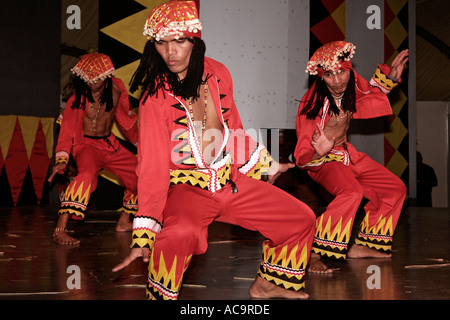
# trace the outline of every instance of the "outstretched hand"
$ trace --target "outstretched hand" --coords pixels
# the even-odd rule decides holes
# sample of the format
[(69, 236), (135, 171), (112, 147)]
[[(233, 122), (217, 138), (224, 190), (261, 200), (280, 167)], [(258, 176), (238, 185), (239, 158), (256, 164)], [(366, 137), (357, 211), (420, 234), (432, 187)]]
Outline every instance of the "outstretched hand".
[(150, 249), (148, 248), (133, 248), (130, 253), (122, 262), (112, 269), (113, 272), (116, 272), (126, 267), (139, 257), (143, 257), (143, 262), (148, 263), (149, 259)]
[(406, 49), (402, 51), (401, 51), (394, 59), (391, 64), (390, 76), (396, 79), (401, 79), (402, 74), (404, 70), (404, 68), (409, 59), (409, 51), (410, 50)]
[(269, 169), (267, 182), (271, 184), (273, 184), (280, 175), (285, 172), (294, 167), (295, 167), (295, 164), (291, 162), (287, 163), (281, 163), (273, 162), (270, 169)]

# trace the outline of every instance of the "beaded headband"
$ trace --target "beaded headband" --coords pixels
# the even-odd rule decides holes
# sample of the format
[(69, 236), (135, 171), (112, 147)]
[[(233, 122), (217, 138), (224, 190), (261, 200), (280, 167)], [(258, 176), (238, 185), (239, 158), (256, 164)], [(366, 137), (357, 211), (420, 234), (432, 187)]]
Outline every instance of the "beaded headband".
[(350, 60), (353, 56), (355, 52), (356, 47), (351, 43), (343, 41), (335, 41), (324, 45), (315, 51), (315, 52), (309, 61), (307, 65), (307, 69), (304, 71), (311, 75), (315, 75), (322, 76), (327, 71), (335, 71), (342, 68), (347, 69), (351, 69), (351, 64)]
[(184, 35), (191, 37), (201, 37), (201, 33), (202, 27), (197, 9), (194, 1), (169, 1), (153, 9), (145, 24), (143, 34), (151, 40), (159, 41), (162, 37), (173, 36), (177, 39)]
[(81, 78), (87, 83), (95, 83), (100, 80), (103, 80), (114, 75), (115, 69), (110, 57), (104, 54), (98, 53), (92, 53), (83, 55), (79, 62), (71, 69), (72, 72)]

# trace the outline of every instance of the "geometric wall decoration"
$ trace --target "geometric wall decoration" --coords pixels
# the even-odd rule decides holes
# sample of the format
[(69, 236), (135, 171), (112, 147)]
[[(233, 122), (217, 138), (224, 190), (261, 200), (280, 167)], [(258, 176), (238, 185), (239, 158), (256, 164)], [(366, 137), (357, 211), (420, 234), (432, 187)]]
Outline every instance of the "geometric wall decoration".
[[(126, 87), (129, 88), (129, 83), (139, 63), (147, 39), (143, 34), (143, 29), (145, 22), (154, 6), (158, 5), (168, 0), (125, 0), (112, 2), (107, 0), (99, 0), (99, 51), (110, 56), (116, 70), (115, 76), (123, 81)], [(122, 184), (115, 175), (103, 170), (100, 173), (100, 177), (118, 186)], [(115, 122), (112, 131), (125, 145), (133, 149), (128, 143), (127, 139), (119, 129)], [(135, 112), (138, 113), (138, 93), (129, 96), (131, 105)], [(117, 189), (114, 185), (110, 189)]]
[[(106, 0), (100, 0), (99, 5), (100, 16), (99, 25), (99, 49), (104, 53), (110, 56), (116, 68), (116, 76), (122, 79), (127, 87), (135, 70), (138, 66), (147, 39), (143, 34), (143, 30), (145, 22), (154, 7), (168, 1), (166, 0), (130, 0), (113, 2)], [(136, 94), (131, 97), (138, 98)]]
[[(148, 39), (143, 34), (143, 29), (146, 21), (152, 9), (156, 6), (169, 1), (167, 0), (125, 0), (119, 1), (99, 0), (99, 51), (110, 56), (116, 70), (115, 76), (123, 81), (126, 87), (129, 88), (129, 84), (133, 75), (139, 64), (142, 53)], [(120, 180), (114, 175), (104, 170), (100, 172), (99, 182), (101, 187), (107, 190), (107, 193), (121, 193), (123, 189)], [(129, 150), (133, 151), (133, 147), (127, 140), (115, 123), (112, 131)], [(129, 95), (131, 106), (135, 112), (139, 114), (139, 91)], [(95, 195), (97, 207), (104, 207), (111, 201), (111, 197), (99, 203), (99, 198), (103, 192), (99, 192)], [(199, 5), (199, 1), (197, 0), (195, 4)]]
[(25, 194), (29, 196), (39, 204), (41, 203), (46, 185), (46, 177), (48, 173), (51, 162), (53, 151), (53, 136), (54, 118), (43, 118), (11, 115), (9, 116), (0, 116), (0, 125), (2, 129), (0, 132), (0, 171), (2, 178), (0, 181), (1, 187), (1, 194), (2, 200), (1, 205), (11, 205), (16, 206), (21, 198), (26, 198)]
[[(393, 115), (389, 116), (389, 131), (384, 134), (385, 158), (385, 166), (392, 172), (402, 179), (406, 186), (409, 186), (409, 146), (408, 113), (408, 69), (405, 68), (402, 78), (402, 83), (398, 86), (388, 95), (393, 111)], [(384, 0), (384, 59), (386, 64), (390, 65), (397, 54), (403, 50), (408, 48), (408, 0)]]
[[(144, 25), (152, 9), (156, 6), (169, 1), (167, 0), (126, 0), (114, 2), (106, 0), (99, 0), (99, 51), (110, 56), (116, 70), (115, 76), (123, 81), (126, 87), (129, 88), (129, 84), (133, 75), (139, 64), (142, 53), (148, 39), (143, 34)], [(130, 95), (130, 102), (135, 112), (138, 113), (139, 97), (139, 91)], [(116, 184), (120, 185), (120, 181), (113, 175), (104, 171), (99, 175)], [(126, 141), (126, 138), (115, 124), (112, 132), (119, 138)], [(199, 9), (199, 0), (195, 1)]]
[(345, 0), (310, 0), (310, 51), (311, 55), (322, 45), (332, 41), (345, 40), (346, 30), (346, 16), (345, 12), (346, 2)]
[[(346, 0), (310, 0), (310, 39), (309, 48), (310, 56), (321, 46), (332, 41), (336, 41), (345, 40), (346, 36)], [(310, 85), (313, 80), (310, 75)]]
[[(147, 39), (143, 34), (144, 25), (152, 9), (157, 6), (169, 0), (125, 0), (114, 2), (106, 0), (99, 0), (99, 6), (100, 16), (99, 23), (99, 49), (104, 53), (110, 56), (116, 68), (116, 76), (122, 79), (127, 87), (134, 73), (138, 66)], [(200, 1), (196, 0), (195, 2), (200, 12)], [(137, 99), (139, 93), (133, 93), (132, 98)]]
[[(388, 117), (389, 129), (384, 135), (384, 163), (387, 168), (403, 180), (406, 185), (409, 186), (409, 160), (408, 109), (408, 70), (406, 69), (402, 77), (402, 83), (388, 95), (393, 111), (393, 115)], [(346, 0), (310, 0), (310, 56), (322, 45), (331, 41), (342, 40), (346, 39)], [(404, 49), (408, 49), (408, 0), (384, 0), (384, 63), (389, 65), (398, 53)], [(313, 78), (310, 77), (310, 84)]]

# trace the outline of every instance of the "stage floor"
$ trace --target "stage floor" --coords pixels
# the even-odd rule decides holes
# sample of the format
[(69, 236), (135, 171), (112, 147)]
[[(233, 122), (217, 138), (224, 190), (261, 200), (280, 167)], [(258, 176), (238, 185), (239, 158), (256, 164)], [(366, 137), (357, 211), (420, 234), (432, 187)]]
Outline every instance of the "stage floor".
[[(89, 211), (85, 222), (72, 222), (69, 227), (81, 241), (80, 246), (72, 247), (57, 245), (52, 242), (52, 232), (56, 224), (57, 206), (37, 206), (33, 207), (0, 208), (0, 300), (145, 300), (146, 267), (140, 259), (124, 270), (114, 274), (111, 269), (129, 253), (130, 233), (119, 233), (114, 230), (119, 213), (112, 211)], [(336, 269), (332, 275), (320, 275), (308, 274), (306, 278), (306, 290), (310, 295), (310, 300), (445, 300), (450, 299), (450, 216), (449, 209), (405, 207), (395, 233), (393, 258), (389, 259), (364, 259), (339, 262), (327, 260), (328, 264)], [(248, 289), (254, 279), (260, 263), (262, 238), (258, 233), (248, 231), (236, 226), (219, 223), (212, 223), (209, 234), (209, 247), (206, 254), (193, 257), (192, 262), (185, 275), (179, 300), (249, 300)]]

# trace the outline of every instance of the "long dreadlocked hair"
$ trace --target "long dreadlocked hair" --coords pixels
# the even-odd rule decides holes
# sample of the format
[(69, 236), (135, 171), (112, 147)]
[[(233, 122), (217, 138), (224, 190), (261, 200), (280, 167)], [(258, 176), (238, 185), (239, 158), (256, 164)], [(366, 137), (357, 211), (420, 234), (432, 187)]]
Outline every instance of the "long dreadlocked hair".
[[(86, 100), (91, 103), (95, 103), (90, 88), (86, 82), (78, 76), (74, 76), (72, 79), (72, 85), (75, 91), (75, 99), (71, 107), (73, 109), (79, 109), (86, 110)], [(105, 84), (104, 89), (100, 98), (100, 104), (106, 104), (105, 112), (108, 112), (114, 108), (113, 99), (113, 86), (112, 79), (109, 77), (104, 80)]]
[(204, 59), (206, 48), (204, 41), (199, 38), (195, 37), (187, 40), (194, 44), (191, 54), (188, 68), (186, 76), (183, 80), (179, 80), (178, 75), (170, 71), (160, 54), (157, 52), (154, 41), (150, 40), (146, 43), (140, 63), (133, 76), (130, 82), (130, 92), (132, 93), (141, 88), (143, 93), (145, 92), (144, 103), (149, 96), (157, 95), (159, 89), (166, 89), (175, 95), (187, 100), (191, 98), (196, 99), (200, 96), (199, 90), (201, 84), (206, 83), (208, 76), (203, 80), (204, 64)]
[[(321, 109), (326, 97), (330, 103), (329, 112), (330, 116), (332, 114), (340, 115), (340, 109), (336, 106), (335, 101), (330, 92), (324, 81), (323, 81), (318, 77), (316, 77), (315, 84), (315, 88), (312, 96), (300, 113), (305, 115), (306, 113), (307, 119), (313, 119), (317, 117)], [(350, 75), (348, 84), (341, 101), (341, 105), (344, 112), (349, 111), (353, 113), (356, 112), (356, 103), (355, 82), (355, 78), (354, 71), (350, 69)]]

